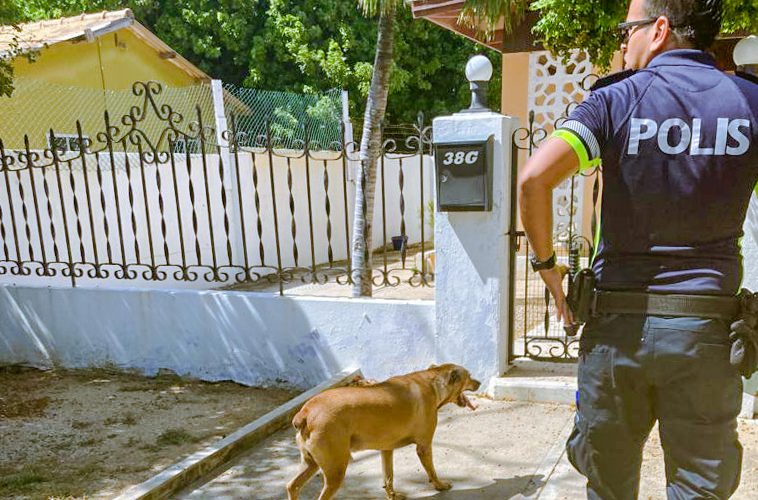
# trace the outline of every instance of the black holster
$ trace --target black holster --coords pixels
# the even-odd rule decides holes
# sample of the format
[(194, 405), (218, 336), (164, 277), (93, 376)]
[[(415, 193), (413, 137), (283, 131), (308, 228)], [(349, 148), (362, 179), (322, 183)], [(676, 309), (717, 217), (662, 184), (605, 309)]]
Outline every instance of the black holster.
[(569, 281), (567, 301), (572, 312), (575, 324), (579, 325), (587, 322), (594, 312), (595, 288), (596, 280), (594, 272), (590, 269), (586, 268), (577, 272)]
[(730, 360), (732, 365), (736, 367), (742, 376), (749, 378), (758, 368), (758, 293), (753, 293), (746, 289), (742, 289), (738, 295), (740, 310), (738, 318), (731, 325), (730, 339), (731, 347)]

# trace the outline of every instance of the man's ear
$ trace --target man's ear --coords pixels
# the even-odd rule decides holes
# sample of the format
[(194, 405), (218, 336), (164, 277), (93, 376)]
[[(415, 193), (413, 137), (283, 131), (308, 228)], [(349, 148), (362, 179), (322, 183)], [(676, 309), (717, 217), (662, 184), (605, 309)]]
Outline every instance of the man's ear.
[(660, 16), (653, 25), (655, 32), (650, 46), (651, 52), (656, 52), (664, 48), (673, 34), (670, 22), (668, 18), (664, 16)]

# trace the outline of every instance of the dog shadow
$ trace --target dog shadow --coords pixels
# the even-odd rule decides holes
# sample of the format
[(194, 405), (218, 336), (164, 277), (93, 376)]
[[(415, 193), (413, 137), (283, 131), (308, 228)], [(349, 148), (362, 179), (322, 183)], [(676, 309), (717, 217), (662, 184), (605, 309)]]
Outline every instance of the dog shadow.
[(494, 499), (505, 500), (520, 495), (525, 497), (529, 497), (537, 494), (546, 483), (542, 474), (537, 475), (515, 476), (508, 478), (498, 479), (494, 479), (492, 484), (480, 487), (472, 487), (465, 489), (454, 489), (437, 493), (426, 498), (445, 500), (471, 500)]

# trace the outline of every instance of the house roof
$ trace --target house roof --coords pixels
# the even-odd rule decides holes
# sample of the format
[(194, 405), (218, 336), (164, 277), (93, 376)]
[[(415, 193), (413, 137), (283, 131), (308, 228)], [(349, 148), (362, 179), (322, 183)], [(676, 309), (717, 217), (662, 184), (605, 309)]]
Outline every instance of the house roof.
[(473, 41), (502, 53), (519, 52), (542, 50), (542, 46), (536, 43), (531, 33), (531, 28), (538, 18), (538, 13), (530, 11), (526, 13), (522, 22), (515, 26), (510, 34), (506, 34), (501, 19), (490, 39), (486, 39), (476, 30), (458, 23), (458, 19), (466, 0), (410, 0), (410, 6), (414, 18), (422, 18), (465, 37)]
[(175, 65), (197, 80), (210, 81), (209, 76), (175, 51), (144, 26), (135, 20), (134, 15), (129, 8), (117, 11), (106, 11), (98, 13), (84, 14), (52, 20), (47, 20), (29, 23), (19, 24), (17, 28), (12, 26), (0, 26), (0, 55), (8, 53), (12, 48), (12, 42), (15, 36), (20, 51), (25, 52), (64, 42), (91, 41), (101, 36), (123, 29), (127, 29), (158, 53), (160, 57)]

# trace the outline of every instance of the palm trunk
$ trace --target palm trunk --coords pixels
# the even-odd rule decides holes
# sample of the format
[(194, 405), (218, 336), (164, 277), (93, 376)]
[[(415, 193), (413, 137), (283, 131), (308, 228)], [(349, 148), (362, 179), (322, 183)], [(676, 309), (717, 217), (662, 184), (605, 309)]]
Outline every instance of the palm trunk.
[(376, 181), (377, 161), (382, 152), (381, 123), (385, 115), (392, 63), (394, 16), (394, 8), (390, 12), (381, 12), (378, 27), (378, 38), (372, 78), (365, 111), (360, 153), (360, 170), (357, 180), (355, 201), (352, 255), (353, 267), (353, 297), (372, 296), (372, 228)]

